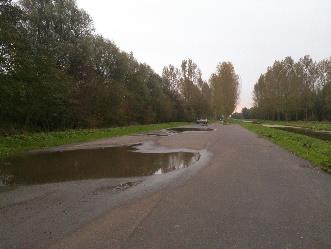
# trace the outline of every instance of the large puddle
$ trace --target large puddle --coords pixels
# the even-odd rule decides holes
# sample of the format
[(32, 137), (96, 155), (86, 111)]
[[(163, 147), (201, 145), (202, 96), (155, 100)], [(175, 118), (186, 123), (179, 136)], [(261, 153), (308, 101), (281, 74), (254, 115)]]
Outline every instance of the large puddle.
[(158, 136), (168, 136), (173, 135), (179, 133), (190, 131), (190, 132), (209, 131), (213, 131), (214, 129), (206, 127), (207, 126), (201, 126), (199, 127), (181, 127), (169, 128), (157, 131), (150, 132), (137, 134), (137, 135), (141, 135)]
[(166, 173), (175, 170), (188, 167), (193, 163), (199, 160), (200, 154), (191, 152), (171, 152), (163, 153), (159, 152), (141, 153), (138, 149), (136, 144), (131, 146), (111, 147), (103, 148), (78, 150), (58, 152), (52, 152), (30, 153), (25, 154), (0, 161), (0, 185), (25, 184), (36, 184), (77, 180), (88, 179), (142, 176), (147, 176)]
[(214, 129), (206, 127), (178, 127), (174, 128), (170, 128), (166, 129), (169, 130), (169, 131), (178, 133), (188, 131), (213, 131)]

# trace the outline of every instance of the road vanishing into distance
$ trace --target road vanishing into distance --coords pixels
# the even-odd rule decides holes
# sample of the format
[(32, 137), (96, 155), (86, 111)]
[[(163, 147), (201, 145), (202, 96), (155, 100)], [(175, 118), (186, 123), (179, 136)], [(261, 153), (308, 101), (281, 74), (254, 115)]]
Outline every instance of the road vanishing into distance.
[(195, 132), (183, 132), (167, 136), (145, 135), (121, 137), (56, 148), (61, 150), (82, 149), (111, 145), (121, 145), (146, 142), (146, 149), (171, 150), (184, 148), (188, 151), (198, 151), (201, 155), (200, 160), (191, 166), (164, 174), (147, 177), (139, 177), (74, 181), (17, 187), (0, 187), (0, 249), (19, 248), (87, 249), (118, 248), (218, 248), (231, 249), (264, 248), (283, 248), (314, 249), (331, 248), (331, 176), (310, 165), (307, 161), (299, 158), (237, 125), (228, 125), (212, 124), (213, 131)]

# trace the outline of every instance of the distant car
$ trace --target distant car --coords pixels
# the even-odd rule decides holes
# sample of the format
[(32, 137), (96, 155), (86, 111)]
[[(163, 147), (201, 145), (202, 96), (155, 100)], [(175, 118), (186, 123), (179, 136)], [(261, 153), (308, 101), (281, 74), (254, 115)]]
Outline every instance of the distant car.
[(195, 123), (203, 125), (208, 125), (208, 119), (199, 119), (195, 121), (197, 122)]

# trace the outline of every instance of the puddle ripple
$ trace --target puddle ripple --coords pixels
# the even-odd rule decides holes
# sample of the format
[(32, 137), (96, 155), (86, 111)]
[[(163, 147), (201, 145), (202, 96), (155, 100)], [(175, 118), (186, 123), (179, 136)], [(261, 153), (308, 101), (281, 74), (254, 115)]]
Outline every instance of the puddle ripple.
[(109, 178), (141, 176), (148, 176), (156, 174), (163, 174), (174, 170), (188, 167), (194, 162), (199, 160), (199, 153), (183, 152), (159, 153), (146, 153), (136, 152), (135, 146), (122, 146), (120, 147), (113, 147), (84, 150), (80, 150), (57, 152), (30, 153), (8, 158), (0, 162), (0, 185), (23, 184), (36, 184), (88, 179)]

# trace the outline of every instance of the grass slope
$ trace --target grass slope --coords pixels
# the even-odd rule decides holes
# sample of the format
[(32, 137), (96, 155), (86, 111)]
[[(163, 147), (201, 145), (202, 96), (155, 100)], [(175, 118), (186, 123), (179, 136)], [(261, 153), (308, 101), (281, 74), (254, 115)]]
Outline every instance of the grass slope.
[(325, 141), (307, 136), (276, 129), (265, 127), (259, 124), (247, 123), (241, 122), (237, 122), (242, 126), (255, 133), (266, 138), (297, 155), (307, 160), (320, 167), (327, 172), (331, 173), (331, 141)]
[(331, 131), (331, 122), (327, 122), (309, 121), (263, 121), (257, 120), (257, 122), (267, 124), (272, 124), (283, 125), (300, 127), (305, 128), (309, 128), (314, 130), (318, 130)]
[(88, 141), (94, 140), (102, 138), (110, 138), (116, 136), (130, 135), (131, 134), (151, 131), (174, 127), (187, 124), (183, 122), (173, 122), (169, 123), (156, 124), (142, 125), (138, 125), (122, 127), (99, 129), (92, 129), (72, 130), (56, 132), (39, 133), (35, 133), (23, 135), (8, 136), (6, 137), (0, 137), (0, 158), (1, 158), (17, 153), (29, 150), (49, 147), (73, 143)]

